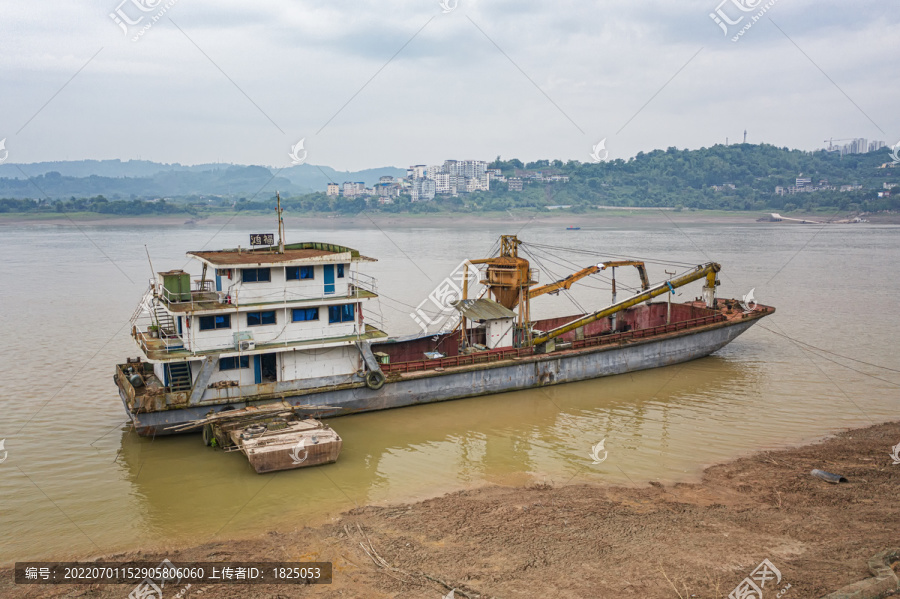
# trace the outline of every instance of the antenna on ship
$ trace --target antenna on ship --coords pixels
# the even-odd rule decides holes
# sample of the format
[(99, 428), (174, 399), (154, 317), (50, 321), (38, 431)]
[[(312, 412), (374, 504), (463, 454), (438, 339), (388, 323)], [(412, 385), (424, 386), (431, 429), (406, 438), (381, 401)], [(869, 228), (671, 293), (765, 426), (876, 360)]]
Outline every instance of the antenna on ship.
[(280, 194), (276, 190), (277, 206), (278, 228), (278, 251), (283, 254), (285, 250), (284, 245), (284, 239), (283, 216), (282, 217), (283, 210), (281, 206)]
[(145, 251), (147, 256), (151, 271), (151, 278), (155, 278), (155, 272), (153, 268), (152, 261), (149, 254), (149, 251), (146, 244), (145, 245)]

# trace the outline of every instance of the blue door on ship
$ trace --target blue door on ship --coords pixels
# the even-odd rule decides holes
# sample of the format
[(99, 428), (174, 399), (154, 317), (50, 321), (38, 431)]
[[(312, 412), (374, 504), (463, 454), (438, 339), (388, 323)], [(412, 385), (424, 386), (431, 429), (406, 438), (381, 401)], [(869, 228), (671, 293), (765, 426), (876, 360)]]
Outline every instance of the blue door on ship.
[(335, 293), (335, 271), (333, 263), (328, 265), (324, 265), (323, 269), (324, 273), (324, 294), (331, 294)]
[(259, 384), (277, 381), (277, 361), (276, 354), (272, 353), (270, 354), (258, 354), (253, 356), (254, 372), (254, 383)]

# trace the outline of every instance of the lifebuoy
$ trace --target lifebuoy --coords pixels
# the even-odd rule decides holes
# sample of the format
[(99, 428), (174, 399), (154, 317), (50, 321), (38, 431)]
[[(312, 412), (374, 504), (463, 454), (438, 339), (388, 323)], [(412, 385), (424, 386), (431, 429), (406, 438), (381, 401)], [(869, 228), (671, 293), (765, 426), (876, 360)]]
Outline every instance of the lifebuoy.
[(369, 371), (366, 376), (366, 384), (370, 389), (377, 390), (383, 387), (385, 382), (385, 378), (384, 374), (380, 371)]

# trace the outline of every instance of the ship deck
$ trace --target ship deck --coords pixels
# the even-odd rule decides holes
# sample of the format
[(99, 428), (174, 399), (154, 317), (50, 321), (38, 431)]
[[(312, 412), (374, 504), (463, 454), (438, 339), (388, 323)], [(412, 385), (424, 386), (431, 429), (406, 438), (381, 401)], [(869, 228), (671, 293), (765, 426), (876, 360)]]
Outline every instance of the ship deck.
[[(516, 348), (504, 348), (466, 353), (441, 358), (400, 361), (381, 365), (382, 371), (387, 375), (389, 381), (432, 375), (454, 370), (480, 369), (488, 365), (531, 358), (536, 359), (552, 356), (559, 357), (581, 352), (589, 348), (617, 347), (644, 340), (656, 340), (676, 336), (705, 327), (737, 323), (751, 318), (756, 319), (774, 313), (774, 307), (758, 305), (752, 313), (744, 312), (734, 300), (718, 300), (717, 309), (708, 309), (702, 301), (679, 304), (703, 315), (696, 318), (674, 321), (670, 323), (618, 332), (605, 331), (580, 338), (574, 332), (567, 335), (565, 340), (556, 343), (555, 350), (549, 354), (536, 353), (534, 347)], [(559, 319), (551, 319), (554, 323), (559, 320), (574, 320), (576, 316)], [(651, 306), (660, 306), (664, 309), (666, 304), (655, 304)], [(388, 346), (380, 345), (381, 352)]]
[[(162, 298), (166, 308), (173, 313), (192, 313), (213, 312), (225, 310), (236, 310), (242, 307), (248, 307), (285, 306), (285, 299), (270, 302), (236, 303), (223, 303), (218, 301), (219, 293), (208, 291), (192, 291), (190, 301), (173, 301)], [(323, 301), (338, 300), (345, 300), (370, 299), (378, 297), (376, 293), (359, 287), (354, 286), (351, 297), (336, 296), (332, 297), (303, 299), (295, 298), (288, 300), (289, 307), (301, 307), (305, 305), (322, 305)]]
[[(193, 352), (184, 348), (182, 339), (175, 337), (152, 337), (148, 332), (134, 331), (134, 337), (143, 350), (147, 358), (152, 361), (182, 361), (187, 358), (195, 359), (213, 355), (227, 355), (236, 351), (230, 352), (217, 349), (198, 351)], [(270, 351), (283, 351), (296, 349), (315, 348), (332, 344), (344, 344), (361, 340), (373, 342), (388, 337), (387, 333), (370, 325), (366, 324), (366, 331), (360, 335), (355, 334), (336, 337), (330, 337), (288, 342), (256, 343), (254, 352), (243, 352), (243, 354), (264, 353)]]

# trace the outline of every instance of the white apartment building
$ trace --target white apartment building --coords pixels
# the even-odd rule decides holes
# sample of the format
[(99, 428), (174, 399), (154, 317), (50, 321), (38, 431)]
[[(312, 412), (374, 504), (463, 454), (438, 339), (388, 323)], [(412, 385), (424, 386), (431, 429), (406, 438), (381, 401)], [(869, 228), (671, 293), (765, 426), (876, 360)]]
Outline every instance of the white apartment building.
[(346, 197), (354, 197), (358, 195), (365, 195), (366, 191), (366, 187), (364, 182), (343, 182), (343, 195)]
[(413, 181), (411, 187), (411, 201), (415, 202), (422, 201), (429, 201), (434, 199), (435, 195), (435, 183), (433, 180), (425, 178), (418, 178)]
[(425, 165), (411, 165), (407, 170), (407, 177), (413, 179), (418, 179), (426, 177), (428, 167)]

